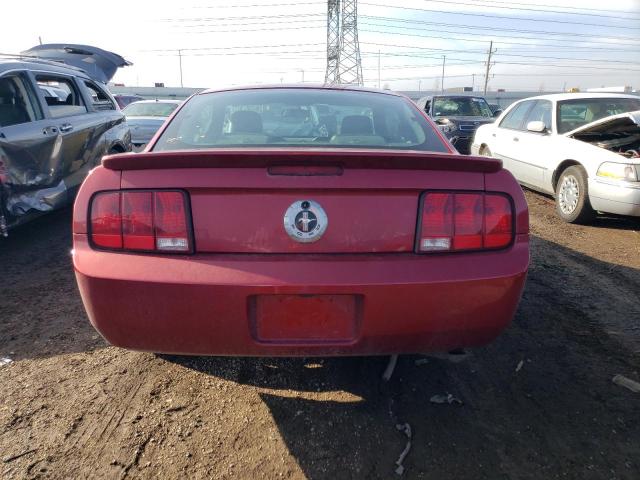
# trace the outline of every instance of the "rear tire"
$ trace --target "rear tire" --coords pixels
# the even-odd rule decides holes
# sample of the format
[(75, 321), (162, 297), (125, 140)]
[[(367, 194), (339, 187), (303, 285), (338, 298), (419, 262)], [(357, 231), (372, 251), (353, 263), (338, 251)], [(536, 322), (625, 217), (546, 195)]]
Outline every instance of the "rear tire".
[(585, 169), (580, 165), (573, 165), (564, 170), (561, 174), (556, 187), (556, 210), (559, 216), (566, 222), (580, 224), (588, 223), (595, 218), (596, 213), (591, 206), (588, 195), (588, 188), (587, 175)]

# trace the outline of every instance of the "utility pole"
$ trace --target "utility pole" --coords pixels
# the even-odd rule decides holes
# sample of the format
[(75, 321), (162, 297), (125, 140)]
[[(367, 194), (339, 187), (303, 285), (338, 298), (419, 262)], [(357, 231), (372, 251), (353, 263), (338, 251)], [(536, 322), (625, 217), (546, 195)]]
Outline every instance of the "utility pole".
[(442, 73), (441, 86), (441, 90), (444, 94), (444, 83), (445, 69), (446, 55), (443, 55)]
[(305, 81), (305, 70), (303, 69), (298, 69), (301, 71), (302, 77), (302, 83), (306, 82)]
[(180, 84), (182, 88), (183, 86), (183, 78), (182, 59), (182, 51), (180, 48), (178, 51), (179, 61), (180, 79)]
[(475, 74), (476, 73), (472, 74), (472, 92), (474, 91), (475, 87)]
[(420, 78), (418, 81), (418, 90), (420, 93), (421, 89), (421, 84), (422, 80)]
[(484, 91), (483, 95), (485, 95), (486, 96), (488, 84), (489, 75), (489, 71), (492, 65), (491, 64), (491, 58), (492, 56), (497, 50), (494, 51), (492, 46), (493, 42), (491, 40), (490, 45), (490, 47), (488, 53), (488, 58), (486, 64), (485, 78), (484, 87)]
[(42, 45), (42, 43), (43, 45), (41, 36), (38, 37), (39, 41), (39, 44)]

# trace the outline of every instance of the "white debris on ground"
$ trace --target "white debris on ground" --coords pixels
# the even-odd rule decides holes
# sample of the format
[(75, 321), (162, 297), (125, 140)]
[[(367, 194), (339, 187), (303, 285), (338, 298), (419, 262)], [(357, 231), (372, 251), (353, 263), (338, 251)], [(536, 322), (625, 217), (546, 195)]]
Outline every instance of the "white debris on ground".
[(520, 360), (520, 362), (518, 363), (516, 368), (515, 371), (518, 372), (521, 370), (524, 364), (524, 360)]
[(430, 402), (432, 403), (439, 404), (451, 404), (456, 403), (460, 405), (464, 405), (463, 404), (462, 400), (459, 399), (451, 394), (447, 393), (446, 395), (435, 395), (430, 398)]
[(396, 353), (395, 355), (391, 355), (389, 359), (389, 362), (381, 378), (385, 381), (389, 381), (392, 375), (394, 370), (397, 363), (398, 356)]
[(0, 366), (3, 366), (11, 363), (14, 361), (10, 358), (6, 357), (0, 357)]
[(396, 429), (404, 433), (407, 438), (407, 442), (405, 447), (398, 459), (395, 463), (397, 467), (394, 472), (398, 475), (403, 475), (405, 468), (404, 470), (403, 462), (409, 452), (411, 448), (412, 442), (412, 433), (410, 425), (407, 423), (402, 424), (396, 424)]
[(618, 374), (613, 377), (612, 382), (620, 386), (624, 387), (630, 390), (635, 393), (640, 393), (640, 383), (630, 379), (622, 375)]
[(423, 358), (415, 360), (415, 365), (418, 366), (424, 365), (429, 363), (429, 359), (427, 358)]

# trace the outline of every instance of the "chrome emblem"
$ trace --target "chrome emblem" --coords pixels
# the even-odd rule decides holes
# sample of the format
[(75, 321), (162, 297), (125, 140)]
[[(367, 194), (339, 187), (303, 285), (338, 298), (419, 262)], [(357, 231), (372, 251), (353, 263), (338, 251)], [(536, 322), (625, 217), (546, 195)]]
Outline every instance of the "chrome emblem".
[(284, 216), (284, 226), (285, 230), (290, 237), (295, 240), (302, 243), (310, 243), (319, 240), (326, 230), (328, 223), (328, 219), (326, 213), (317, 202), (310, 200), (298, 200), (288, 207)]

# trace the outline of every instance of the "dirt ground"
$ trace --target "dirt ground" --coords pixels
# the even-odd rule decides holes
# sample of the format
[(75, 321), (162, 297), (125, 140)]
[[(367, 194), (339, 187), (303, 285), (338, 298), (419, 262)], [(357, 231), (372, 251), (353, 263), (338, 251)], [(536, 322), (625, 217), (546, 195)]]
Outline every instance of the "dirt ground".
[[(70, 261), (70, 211), (57, 212), (14, 231), (8, 239), (0, 239), (0, 356), (14, 360), (0, 367), (0, 478), (300, 478), (323, 479), (376, 478), (463, 479), (640, 479), (640, 395), (611, 382), (617, 373), (640, 381), (640, 222), (607, 217), (588, 227), (567, 225), (556, 219), (551, 199), (527, 192), (532, 223), (532, 263), (525, 293), (513, 325), (491, 346), (475, 350), (461, 363), (417, 356), (400, 357), (393, 379), (386, 385), (380, 380), (387, 358), (273, 359), (171, 357), (126, 351), (106, 345), (88, 323), (76, 288)], [(409, 423), (413, 442), (401, 478), (395, 473), (396, 461), (406, 445), (406, 435), (395, 426)], [(450, 393), (464, 404), (431, 404), (432, 395)]]

